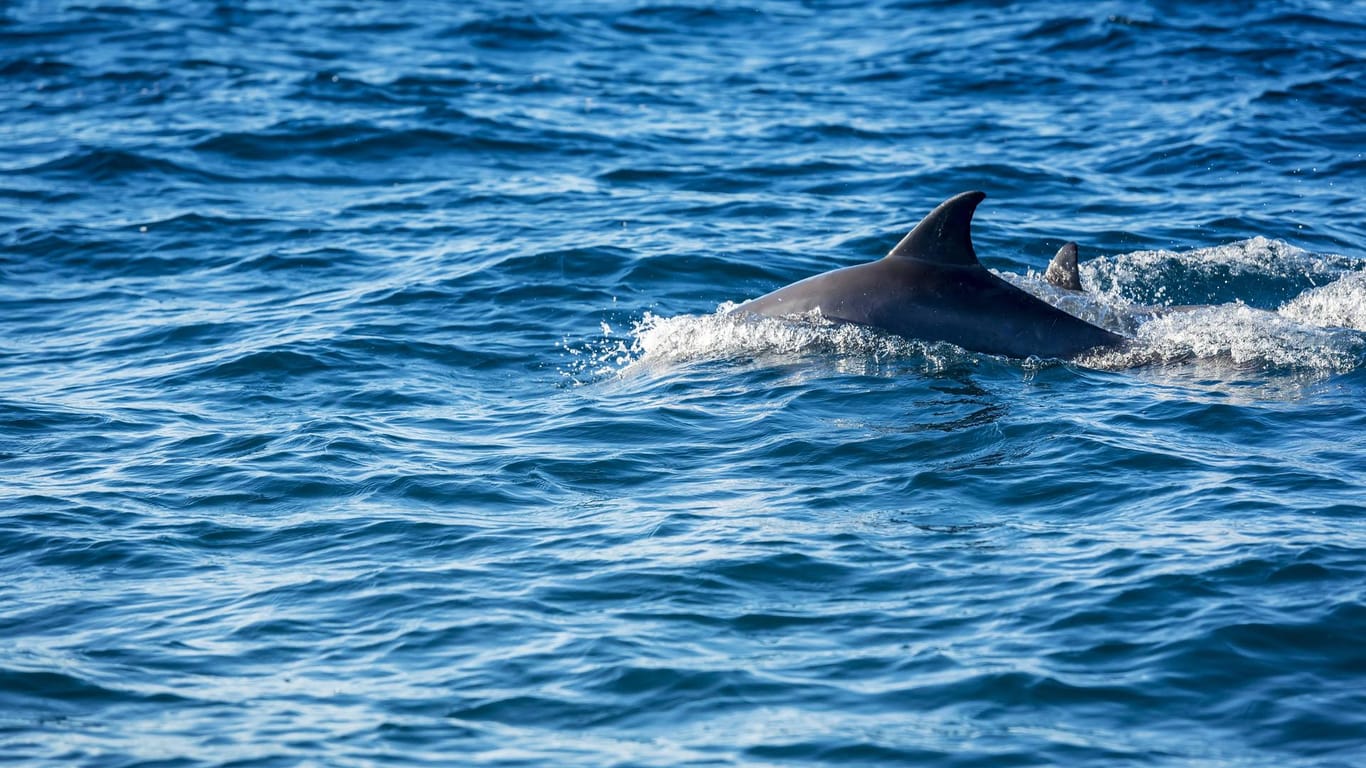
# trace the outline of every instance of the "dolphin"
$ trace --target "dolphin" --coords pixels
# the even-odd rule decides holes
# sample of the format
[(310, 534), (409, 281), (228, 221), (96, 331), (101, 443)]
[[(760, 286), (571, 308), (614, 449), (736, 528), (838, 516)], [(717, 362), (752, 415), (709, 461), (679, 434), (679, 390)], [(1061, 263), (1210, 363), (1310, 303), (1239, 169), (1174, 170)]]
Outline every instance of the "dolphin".
[(980, 263), (971, 243), (970, 226), (974, 211), (986, 195), (978, 190), (957, 194), (934, 209), (882, 259), (813, 276), (737, 306), (732, 312), (777, 317), (818, 311), (823, 318), (877, 328), (908, 338), (952, 343), (967, 350), (1011, 357), (1071, 358), (1091, 349), (1121, 345), (1125, 338), (1066, 313), (999, 278)]
[(1078, 260), (1078, 245), (1074, 242), (1066, 242), (1056, 253), (1046, 270), (1044, 277), (1048, 283), (1058, 288), (1074, 292), (1079, 292), (1083, 290), (1080, 280)]

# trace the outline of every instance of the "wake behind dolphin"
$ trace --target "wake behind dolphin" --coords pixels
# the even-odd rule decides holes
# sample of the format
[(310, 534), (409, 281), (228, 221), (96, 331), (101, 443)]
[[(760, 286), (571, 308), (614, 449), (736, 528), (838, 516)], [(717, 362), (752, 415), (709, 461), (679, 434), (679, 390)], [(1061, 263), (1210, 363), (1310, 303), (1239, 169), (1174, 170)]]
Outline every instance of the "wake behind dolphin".
[(987, 196), (978, 190), (959, 194), (936, 207), (883, 259), (810, 277), (738, 306), (732, 311), (775, 317), (818, 312), (823, 318), (876, 328), (912, 339), (948, 342), (968, 350), (1012, 357), (1072, 358), (1091, 349), (1121, 345), (1125, 338), (1071, 315), (1014, 286), (990, 272), (978, 260), (971, 241), (970, 226), (975, 207)]

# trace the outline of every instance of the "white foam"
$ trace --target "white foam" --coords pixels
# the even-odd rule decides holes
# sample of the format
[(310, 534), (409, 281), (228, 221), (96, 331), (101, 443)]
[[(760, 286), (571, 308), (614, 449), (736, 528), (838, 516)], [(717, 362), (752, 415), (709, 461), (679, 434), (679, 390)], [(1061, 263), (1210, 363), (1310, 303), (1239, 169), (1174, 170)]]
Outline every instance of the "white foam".
[(841, 369), (875, 374), (885, 365), (935, 372), (982, 357), (947, 343), (926, 343), (851, 324), (831, 322), (814, 313), (804, 317), (774, 318), (730, 313), (738, 305), (726, 301), (711, 314), (663, 317), (647, 312), (624, 337), (616, 337), (604, 323), (604, 337), (576, 350), (565, 344), (565, 349), (577, 358), (564, 373), (577, 383), (702, 361), (724, 360), (778, 364), (805, 357), (833, 358)]
[(1285, 242), (1259, 236), (1228, 244), (1180, 252), (1165, 250), (1147, 250), (1100, 257), (1083, 263), (1080, 267), (1082, 281), (1087, 290), (1110, 302), (1128, 302), (1162, 306), (1174, 303), (1170, 296), (1190, 286), (1173, 284), (1174, 280), (1208, 282), (1213, 287), (1234, 280), (1261, 280), (1266, 281), (1307, 280), (1312, 283), (1333, 279), (1345, 270), (1362, 268), (1360, 263), (1337, 256), (1314, 254)]
[(665, 362), (682, 362), (702, 359), (771, 357), (816, 354), (878, 358), (910, 356), (923, 353), (927, 348), (926, 344), (872, 331), (858, 326), (831, 322), (814, 313), (802, 317), (778, 319), (758, 316), (730, 314), (735, 304), (727, 302), (710, 315), (663, 318), (648, 313), (635, 329), (636, 349), (641, 360)]
[(1366, 332), (1366, 271), (1347, 273), (1336, 281), (1327, 285), (1312, 289), (1284, 304), (1278, 311), (1281, 316), (1307, 324), (1323, 327), (1337, 327)]
[(1274, 312), (1256, 309), (1239, 302), (1153, 316), (1139, 327), (1133, 343), (1126, 349), (1107, 354), (1107, 360), (1129, 366), (1157, 363), (1179, 362), (1193, 358), (1226, 360), (1244, 368), (1345, 372), (1359, 367), (1366, 359), (1366, 344), (1356, 332), (1322, 328), (1286, 318)]

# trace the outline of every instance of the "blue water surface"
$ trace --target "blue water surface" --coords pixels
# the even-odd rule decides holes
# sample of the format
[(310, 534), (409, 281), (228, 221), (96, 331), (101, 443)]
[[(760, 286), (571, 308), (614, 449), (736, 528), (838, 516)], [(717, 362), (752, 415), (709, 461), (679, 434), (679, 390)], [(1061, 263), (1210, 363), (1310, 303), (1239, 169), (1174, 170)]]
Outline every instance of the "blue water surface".
[[(1362, 766), (1366, 759), (1366, 10), (1362, 2), (1057, 2), (585, 0), (559, 3), (13, 0), (0, 18), (0, 763), (39, 766)], [(819, 320), (738, 318), (725, 309), (799, 278), (879, 257), (940, 200), (970, 188), (988, 192), (973, 227), (982, 262), (1024, 289), (1133, 339), (1126, 347), (1069, 361), (1005, 359)], [(1039, 279), (1054, 249), (1078, 241), (1086, 294), (1064, 294)]]

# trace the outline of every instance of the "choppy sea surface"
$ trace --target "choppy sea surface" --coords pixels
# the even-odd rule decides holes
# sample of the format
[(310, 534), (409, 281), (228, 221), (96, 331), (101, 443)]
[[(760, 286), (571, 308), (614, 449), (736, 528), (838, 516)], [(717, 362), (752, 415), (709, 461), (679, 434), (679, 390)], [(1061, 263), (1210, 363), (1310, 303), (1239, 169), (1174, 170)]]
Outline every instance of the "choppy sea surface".
[[(0, 5), (0, 763), (39, 766), (1366, 766), (1366, 6), (1359, 2), (838, 2), (833, 0), (315, 3), (14, 0)], [(1133, 339), (1125, 348), (1072, 361), (1006, 359), (819, 321), (739, 318), (725, 309), (802, 277), (879, 257), (940, 200), (970, 188), (988, 192), (973, 229), (983, 263), (1028, 290)], [(1080, 243), (1085, 295), (1052, 290), (1039, 274), (1063, 241)]]

